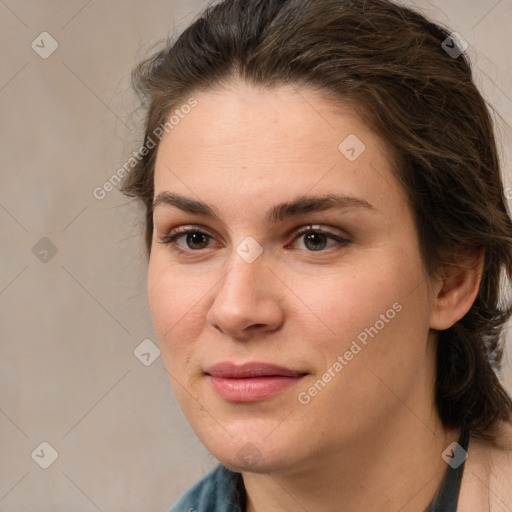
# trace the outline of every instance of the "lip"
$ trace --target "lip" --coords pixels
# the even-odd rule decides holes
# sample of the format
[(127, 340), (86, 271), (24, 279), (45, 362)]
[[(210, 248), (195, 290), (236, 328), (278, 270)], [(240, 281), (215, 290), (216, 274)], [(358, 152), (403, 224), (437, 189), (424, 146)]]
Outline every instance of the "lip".
[(260, 362), (252, 362), (239, 365), (229, 362), (221, 362), (210, 367), (205, 371), (214, 392), (224, 399), (231, 402), (248, 403), (266, 400), (278, 394), (292, 386), (304, 377), (307, 373), (272, 364)]
[(306, 372), (297, 371), (273, 364), (261, 362), (250, 362), (239, 365), (229, 362), (220, 362), (208, 368), (205, 373), (211, 376), (224, 378), (239, 379), (255, 377), (282, 376), (283, 377), (298, 377), (303, 376)]

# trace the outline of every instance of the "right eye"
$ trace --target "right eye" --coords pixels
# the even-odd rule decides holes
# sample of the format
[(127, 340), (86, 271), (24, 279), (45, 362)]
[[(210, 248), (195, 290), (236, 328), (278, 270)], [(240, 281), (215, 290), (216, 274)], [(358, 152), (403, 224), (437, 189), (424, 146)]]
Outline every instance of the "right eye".
[[(207, 248), (213, 237), (210, 235), (190, 226), (191, 227), (181, 227), (176, 229), (159, 242), (165, 245), (173, 245), (176, 250), (181, 253), (188, 252), (196, 252)], [(182, 241), (179, 244), (178, 241)]]

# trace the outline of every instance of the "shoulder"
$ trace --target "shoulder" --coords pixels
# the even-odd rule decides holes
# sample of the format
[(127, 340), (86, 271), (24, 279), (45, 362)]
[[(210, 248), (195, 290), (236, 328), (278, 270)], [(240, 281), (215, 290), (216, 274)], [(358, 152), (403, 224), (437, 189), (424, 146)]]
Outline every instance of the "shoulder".
[(498, 439), (499, 446), (490, 450), (490, 457), (492, 462), (491, 467), (490, 489), (495, 495), (497, 502), (496, 507), (499, 511), (499, 506), (505, 504), (508, 510), (512, 510), (512, 425), (507, 423), (502, 425), (499, 432)]
[(205, 476), (181, 496), (179, 500), (173, 505), (169, 512), (241, 512), (241, 486), (243, 485), (240, 473), (235, 473), (229, 470), (222, 465), (219, 465)]
[(458, 510), (462, 512), (471, 512), (475, 510), (489, 512), (508, 510), (512, 510), (512, 423), (502, 423), (496, 430), (496, 444), (485, 440), (472, 438), (468, 450), (468, 457), (465, 467)]

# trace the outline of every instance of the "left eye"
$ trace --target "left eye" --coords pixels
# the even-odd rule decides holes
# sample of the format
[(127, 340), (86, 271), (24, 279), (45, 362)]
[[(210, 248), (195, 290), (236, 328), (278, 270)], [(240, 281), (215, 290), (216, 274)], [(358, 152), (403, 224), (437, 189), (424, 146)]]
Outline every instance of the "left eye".
[(348, 245), (349, 240), (335, 234), (329, 232), (325, 232), (320, 230), (308, 229), (308, 230), (300, 232), (294, 241), (294, 243), (301, 240), (308, 251), (321, 251), (327, 248), (329, 242), (332, 242), (330, 246), (343, 245)]

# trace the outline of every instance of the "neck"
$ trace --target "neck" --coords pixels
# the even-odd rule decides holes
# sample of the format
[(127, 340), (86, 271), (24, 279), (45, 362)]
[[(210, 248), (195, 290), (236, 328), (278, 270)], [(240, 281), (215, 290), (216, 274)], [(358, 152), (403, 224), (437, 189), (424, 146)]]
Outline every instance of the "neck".
[(360, 433), (346, 446), (338, 446), (307, 461), (300, 468), (264, 474), (242, 473), (247, 494), (247, 512), (274, 512), (312, 510), (319, 512), (358, 512), (362, 510), (369, 512), (387, 512), (394, 509), (403, 512), (416, 512), (426, 509), (433, 497), (448, 467), (440, 455), (450, 443), (459, 439), (460, 431), (445, 431), (436, 413), (430, 410), (429, 420), (424, 423), (410, 409), (403, 407), (386, 426), (375, 425)]

